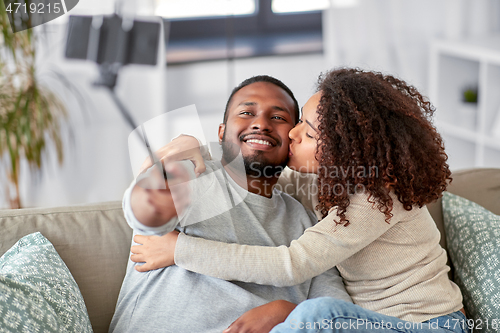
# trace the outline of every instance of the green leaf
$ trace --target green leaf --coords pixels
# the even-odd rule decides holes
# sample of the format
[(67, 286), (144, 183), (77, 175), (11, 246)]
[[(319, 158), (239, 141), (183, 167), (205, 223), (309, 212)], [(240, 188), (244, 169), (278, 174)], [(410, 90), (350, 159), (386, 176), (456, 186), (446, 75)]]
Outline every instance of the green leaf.
[(5, 9), (3, 1), (0, 1), (0, 68), (0, 157), (6, 157), (10, 159), (9, 179), (16, 185), (16, 190), (18, 190), (20, 160), (25, 158), (33, 172), (42, 167), (43, 157), (49, 145), (54, 145), (59, 163), (63, 161), (63, 141), (61, 137), (61, 121), (67, 114), (66, 109), (57, 96), (38, 83), (35, 59), (36, 51), (35, 45), (37, 37), (34, 31), (30, 29), (14, 34), (11, 29)]

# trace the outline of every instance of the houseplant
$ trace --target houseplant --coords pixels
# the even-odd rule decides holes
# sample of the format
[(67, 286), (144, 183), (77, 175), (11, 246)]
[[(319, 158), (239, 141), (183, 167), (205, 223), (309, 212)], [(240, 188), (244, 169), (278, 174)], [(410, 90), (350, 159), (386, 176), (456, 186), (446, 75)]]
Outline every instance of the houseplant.
[(59, 163), (63, 161), (63, 147), (61, 137), (61, 123), (66, 117), (66, 109), (60, 100), (37, 80), (36, 61), (36, 35), (33, 29), (12, 33), (3, 1), (0, 1), (0, 27), (1, 31), (0, 40), (0, 162), (6, 165), (8, 182), (4, 189), (11, 208), (20, 208), (22, 204), (20, 199), (19, 186), (21, 161), (25, 160), (34, 172), (42, 167), (42, 158), (52, 144), (55, 148)]
[(457, 113), (458, 124), (462, 127), (466, 129), (475, 130), (477, 126), (477, 122), (478, 94), (478, 90), (477, 86), (471, 85), (466, 87), (462, 90), (461, 99), (461, 103), (458, 108)]

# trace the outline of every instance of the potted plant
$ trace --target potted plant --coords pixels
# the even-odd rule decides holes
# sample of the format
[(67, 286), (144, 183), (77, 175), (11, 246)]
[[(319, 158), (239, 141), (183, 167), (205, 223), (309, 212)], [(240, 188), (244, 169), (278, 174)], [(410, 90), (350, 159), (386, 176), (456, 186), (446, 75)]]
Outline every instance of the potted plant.
[(458, 120), (460, 125), (465, 128), (469, 129), (474, 130), (477, 124), (477, 116), (478, 94), (478, 90), (477, 86), (472, 85), (465, 87), (462, 91), (462, 103), (458, 111)]
[(468, 103), (472, 103), (477, 104), (478, 100), (478, 91), (477, 87), (473, 86), (469, 86), (471, 87), (467, 87), (463, 92), (463, 102)]
[(20, 164), (22, 160), (26, 160), (33, 172), (42, 167), (42, 156), (46, 153), (49, 146), (55, 146), (59, 163), (63, 161), (63, 147), (61, 137), (61, 123), (67, 115), (66, 109), (60, 100), (48, 88), (41, 85), (37, 78), (35, 55), (36, 55), (36, 36), (32, 29), (12, 33), (3, 1), (0, 1), (0, 27), (1, 31), (0, 40), (0, 161), (7, 165), (7, 178), (9, 182), (5, 186), (5, 191), (11, 208), (20, 208), (22, 205), (19, 192)]

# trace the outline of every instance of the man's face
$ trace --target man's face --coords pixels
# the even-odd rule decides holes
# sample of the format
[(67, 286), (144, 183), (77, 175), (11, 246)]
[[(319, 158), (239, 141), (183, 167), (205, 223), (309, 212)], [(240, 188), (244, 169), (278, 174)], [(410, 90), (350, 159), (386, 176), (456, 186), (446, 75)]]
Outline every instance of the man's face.
[(223, 160), (228, 163), (234, 159), (241, 151), (245, 164), (247, 174), (259, 177), (263, 175), (262, 171), (266, 171), (266, 176), (271, 176), (285, 166), (288, 159), (289, 143), (288, 133), (293, 128), (295, 121), (294, 103), (292, 99), (284, 90), (273, 84), (265, 82), (257, 82), (244, 87), (234, 94), (228, 109), (226, 124), (220, 124), (219, 129), (219, 141), (222, 145), (223, 151)]

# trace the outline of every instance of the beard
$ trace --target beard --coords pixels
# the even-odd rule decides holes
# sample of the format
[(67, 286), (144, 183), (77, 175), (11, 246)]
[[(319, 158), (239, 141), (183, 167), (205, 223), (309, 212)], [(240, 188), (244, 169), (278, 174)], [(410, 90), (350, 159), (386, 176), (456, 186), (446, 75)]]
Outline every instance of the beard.
[[(255, 178), (267, 178), (278, 177), (279, 175), (287, 164), (288, 160), (288, 154), (280, 160), (272, 159), (266, 157), (263, 151), (254, 151), (253, 154), (243, 156), (243, 161), (245, 169), (246, 175)], [(228, 163), (230, 163), (237, 158), (241, 151), (239, 146), (225, 141), (225, 132), (222, 139), (222, 160)]]

